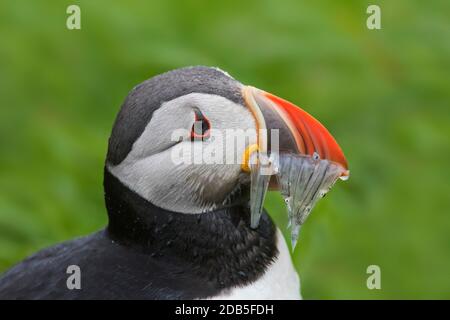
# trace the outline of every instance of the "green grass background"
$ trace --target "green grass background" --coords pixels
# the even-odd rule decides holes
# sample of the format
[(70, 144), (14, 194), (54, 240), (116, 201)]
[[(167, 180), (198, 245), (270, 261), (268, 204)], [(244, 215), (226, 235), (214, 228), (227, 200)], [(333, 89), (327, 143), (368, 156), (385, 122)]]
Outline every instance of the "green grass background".
[[(219, 66), (244, 83), (262, 88), (298, 104), (323, 122), (338, 140), (350, 163), (351, 180), (338, 184), (316, 208), (304, 227), (293, 259), (301, 275), (304, 298), (317, 298), (450, 298), (450, 171), (450, 116), (450, 3), (446, 1), (297, 1), (86, 1), (23, 1), (3, 0), (0, 6), (0, 272), (37, 250), (63, 240), (95, 231), (106, 224), (102, 185), (102, 171), (108, 136), (116, 113), (125, 96), (134, 85), (156, 74), (178, 67), (197, 64)], [(371, 31), (366, 28), (366, 9), (369, 4), (379, 4), (382, 10), (382, 30)], [(74, 32), (65, 28), (68, 4), (79, 4), (82, 11), (82, 29)], [(286, 223), (283, 201), (275, 194), (270, 194), (266, 206), (283, 229)], [(372, 264), (381, 266), (382, 289), (370, 291), (366, 286), (366, 267)]]

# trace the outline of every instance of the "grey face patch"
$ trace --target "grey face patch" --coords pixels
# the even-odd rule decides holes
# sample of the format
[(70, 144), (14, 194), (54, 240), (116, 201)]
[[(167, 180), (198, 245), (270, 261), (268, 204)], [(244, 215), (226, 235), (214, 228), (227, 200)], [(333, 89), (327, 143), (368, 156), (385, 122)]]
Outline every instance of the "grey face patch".
[[(174, 149), (192, 145), (192, 141), (188, 137), (180, 142), (174, 144), (171, 138), (173, 130), (184, 128), (188, 130), (192, 127), (194, 116), (193, 108), (197, 108), (209, 119), (212, 129), (222, 131), (233, 129), (245, 130), (253, 128), (255, 135), (249, 137), (247, 144), (237, 146), (240, 150), (235, 150), (236, 154), (242, 154), (247, 146), (257, 142), (256, 129), (256, 123), (250, 111), (242, 105), (221, 96), (208, 94), (192, 93), (164, 103), (161, 108), (155, 111), (151, 120), (133, 146), (126, 158), (118, 165), (107, 164), (110, 172), (129, 188), (155, 205), (167, 210), (185, 213), (200, 213), (214, 209), (224, 204), (229, 196), (245, 178), (242, 172), (240, 163), (226, 164), (216, 164), (174, 163), (172, 158)], [(221, 141), (210, 140), (196, 143), (213, 144), (218, 143), (223, 148), (226, 144)]]
[(214, 68), (199, 66), (194, 67), (188, 67), (175, 70), (156, 76), (142, 83), (134, 88), (129, 94), (125, 100), (115, 121), (109, 143), (106, 163), (116, 165), (123, 161), (130, 151), (135, 142), (143, 132), (153, 115), (155, 111), (159, 109), (163, 103), (191, 93), (198, 93), (213, 94), (221, 96), (237, 104), (244, 105), (243, 99), (240, 91), (242, 86), (240, 83), (221, 71)]

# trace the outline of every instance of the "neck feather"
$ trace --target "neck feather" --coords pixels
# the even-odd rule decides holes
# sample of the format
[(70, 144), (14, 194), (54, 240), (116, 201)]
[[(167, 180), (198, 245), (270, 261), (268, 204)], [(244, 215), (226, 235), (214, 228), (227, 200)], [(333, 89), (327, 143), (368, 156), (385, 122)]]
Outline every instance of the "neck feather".
[(125, 186), (105, 168), (104, 177), (105, 200), (109, 218), (107, 233), (112, 239), (122, 244), (147, 253), (157, 259), (168, 259), (178, 263), (182, 262), (191, 268), (195, 268), (198, 275), (205, 277), (223, 287), (237, 285), (257, 279), (278, 254), (276, 246), (276, 229), (268, 215), (264, 213), (257, 229), (251, 229), (249, 220), (250, 216), (248, 208), (239, 204), (214, 211), (200, 214), (185, 214), (168, 211), (155, 206)]

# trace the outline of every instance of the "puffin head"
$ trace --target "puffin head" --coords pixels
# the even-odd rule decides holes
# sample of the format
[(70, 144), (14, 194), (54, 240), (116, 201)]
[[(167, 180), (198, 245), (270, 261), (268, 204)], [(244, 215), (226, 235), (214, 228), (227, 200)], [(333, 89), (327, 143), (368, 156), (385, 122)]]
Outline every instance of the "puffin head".
[[(343, 169), (339, 174), (347, 176), (347, 163), (341, 149), (328, 131), (314, 118), (298, 107), (274, 95), (239, 82), (226, 73), (216, 68), (197, 66), (177, 69), (154, 77), (136, 86), (127, 96), (115, 121), (109, 143), (105, 170), (117, 179), (126, 187), (156, 207), (172, 212), (187, 214), (201, 214), (249, 200), (250, 178), (251, 172), (250, 159), (255, 152), (270, 154), (275, 152), (272, 132), (277, 132), (276, 153), (290, 154), (326, 160), (336, 164)], [(279, 188), (279, 183), (272, 180), (272, 187)]]

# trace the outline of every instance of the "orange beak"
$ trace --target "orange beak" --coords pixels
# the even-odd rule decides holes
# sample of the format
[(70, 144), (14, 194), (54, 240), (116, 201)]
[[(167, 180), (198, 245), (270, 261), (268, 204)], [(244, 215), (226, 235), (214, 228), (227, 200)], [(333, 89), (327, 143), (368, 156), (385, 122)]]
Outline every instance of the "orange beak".
[(293, 153), (313, 157), (313, 156), (328, 160), (341, 166), (345, 169), (342, 178), (344, 178), (349, 175), (348, 164), (342, 150), (334, 138), (326, 128), (316, 119), (305, 111), (291, 103), (270, 93), (258, 89), (250, 86), (245, 86), (243, 89), (244, 98), (248, 107), (255, 117), (258, 128), (264, 130), (259, 130), (258, 139), (258, 150), (265, 152), (271, 153), (271, 130), (277, 129), (279, 142), (278, 148), (280, 153)]

